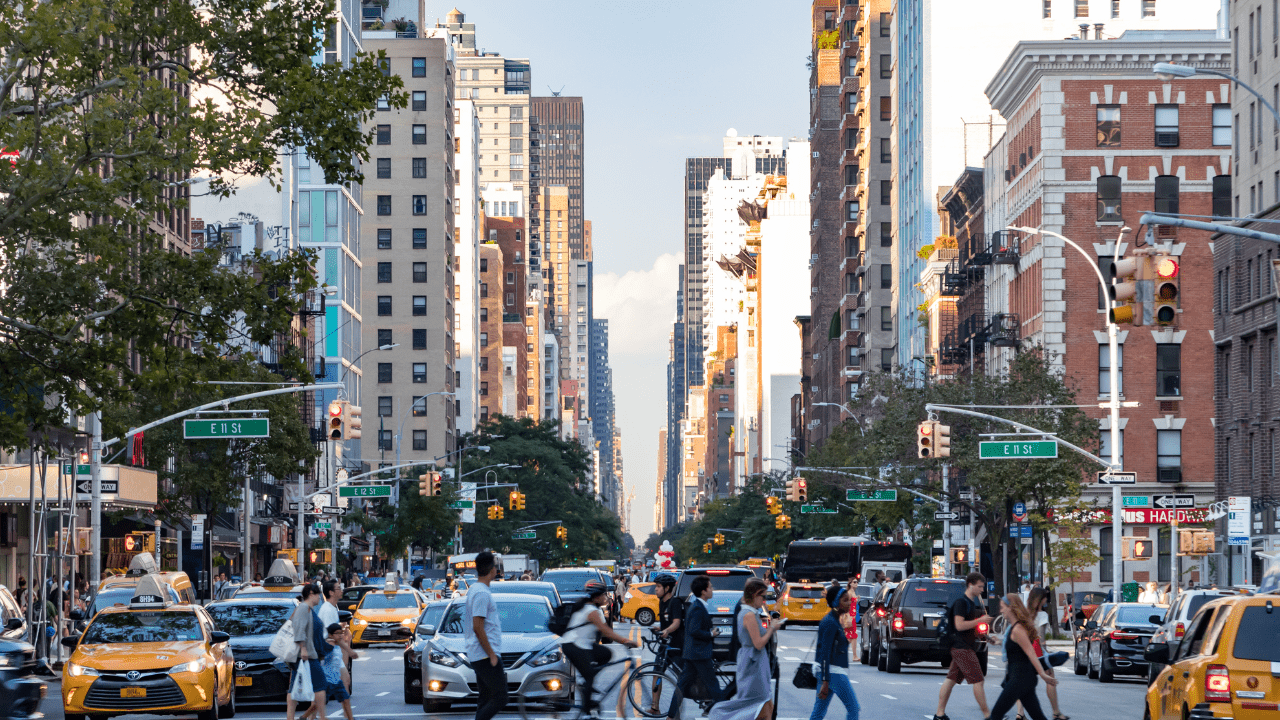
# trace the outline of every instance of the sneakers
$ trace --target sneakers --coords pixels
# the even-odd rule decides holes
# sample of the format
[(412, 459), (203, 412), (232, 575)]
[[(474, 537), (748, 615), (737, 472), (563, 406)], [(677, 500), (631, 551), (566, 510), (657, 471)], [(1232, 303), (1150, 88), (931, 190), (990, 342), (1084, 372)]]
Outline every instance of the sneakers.
[(932, 720), (950, 720), (949, 715), (948, 717), (945, 713), (941, 715), (934, 715)]

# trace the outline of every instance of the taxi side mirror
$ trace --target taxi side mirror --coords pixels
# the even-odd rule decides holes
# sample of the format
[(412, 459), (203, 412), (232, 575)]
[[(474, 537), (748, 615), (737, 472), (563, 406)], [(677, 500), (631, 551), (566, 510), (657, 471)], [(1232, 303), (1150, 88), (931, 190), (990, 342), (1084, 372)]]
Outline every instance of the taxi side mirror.
[(84, 612), (78, 609), (72, 609), (69, 614), (69, 618), (76, 621), (84, 620)]
[(24, 618), (14, 617), (5, 622), (5, 630), (17, 630), (22, 628), (25, 624)]
[(857, 606), (860, 613), (866, 613), (869, 608), (871, 603), (868, 599), (859, 599)]
[(75, 649), (78, 645), (80, 640), (80, 636), (70, 636), (61, 638), (61, 644), (65, 647), (72, 649)]
[(229, 642), (230, 638), (230, 633), (219, 631), (212, 631), (210, 634), (210, 644), (217, 644)]
[(340, 610), (338, 614), (339, 622), (344, 623), (349, 623), (352, 617), (352, 613), (348, 610)]
[(1167, 664), (1169, 660), (1169, 647), (1167, 643), (1150, 643), (1144, 650), (1144, 658), (1149, 662), (1153, 662)]
[(1090, 620), (1086, 623), (1085, 628), (1087, 630), (1093, 630), (1098, 627), (1098, 623), (1094, 620)]

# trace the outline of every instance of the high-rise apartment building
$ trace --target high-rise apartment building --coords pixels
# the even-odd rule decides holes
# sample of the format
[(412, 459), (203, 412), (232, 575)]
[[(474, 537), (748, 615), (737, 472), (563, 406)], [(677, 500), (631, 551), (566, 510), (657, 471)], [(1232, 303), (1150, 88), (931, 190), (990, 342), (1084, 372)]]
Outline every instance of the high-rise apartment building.
[(563, 241), (572, 258), (586, 258), (583, 193), (584, 147), (583, 98), (579, 97), (532, 97), (529, 104), (530, 123), (537, 126), (536, 135), (530, 135), (530, 144), (537, 148), (537, 163), (530, 171), (539, 173), (539, 186), (564, 186), (568, 192)]
[(479, 123), (474, 102), (470, 100), (454, 100), (454, 203), (453, 259), (454, 267), (454, 320), (456, 408), (457, 412), (456, 426), (458, 433), (469, 433), (475, 431), (480, 412), (478, 370), (480, 354), (479, 337), (479, 273), (477, 268), (478, 250), (484, 217), (478, 180), (479, 138)]
[(679, 268), (676, 293), (676, 307), (672, 331), (669, 336), (669, 360), (667, 370), (667, 428), (662, 435), (665, 445), (664, 475), (660, 483), (663, 500), (665, 526), (673, 526), (679, 522), (682, 445), (681, 440), (681, 422), (685, 414), (685, 398), (688, 387), (686, 380), (686, 335), (684, 317), (686, 273), (683, 263)]
[(600, 452), (602, 501), (616, 513), (621, 512), (621, 456), (616, 446), (620, 434), (616, 426), (615, 402), (612, 383), (612, 372), (609, 362), (609, 324), (607, 319), (592, 318), (591, 322), (590, 343), (590, 413), (595, 441)]
[[(538, 353), (533, 350), (540, 341), (541, 319), (527, 289), (528, 274), (527, 267), (525, 219), (513, 217), (487, 217), (486, 222), (486, 244), (500, 248), (502, 258), (502, 276), (498, 284), (490, 283), (490, 297), (500, 297), (501, 345), (501, 370), (503, 374), (503, 392), (500, 405), (490, 401), (489, 414), (500, 413), (513, 417), (539, 417), (536, 366)], [(487, 208), (502, 208), (505, 201), (490, 199), (502, 196), (502, 192), (491, 187), (485, 194)]]
[(454, 48), (443, 38), (376, 38), (365, 32), (365, 51), (386, 53), (389, 72), (401, 77), (411, 102), (407, 109), (377, 111), (370, 123), (376, 139), (370, 150), (372, 171), (365, 174), (366, 215), (361, 226), (360, 251), (365, 347), (396, 346), (376, 353), (376, 372), (364, 373), (362, 380), (365, 437), (364, 458), (378, 453), (389, 462), (398, 453), (402, 460), (430, 460), (453, 451), (458, 403), (447, 395), (428, 396), (432, 393), (452, 393), (457, 386), (457, 305), (463, 281), (456, 278), (461, 266), (455, 238), (456, 221), (463, 210), (455, 207), (455, 164), (461, 148), (458, 127), (471, 121), (454, 105)]

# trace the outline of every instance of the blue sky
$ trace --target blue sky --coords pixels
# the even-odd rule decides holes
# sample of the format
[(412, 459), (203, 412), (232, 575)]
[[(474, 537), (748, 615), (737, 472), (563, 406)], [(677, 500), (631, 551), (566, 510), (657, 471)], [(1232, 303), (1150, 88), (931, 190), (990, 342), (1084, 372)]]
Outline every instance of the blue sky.
[[(550, 89), (585, 98), (585, 170), (584, 209), (593, 226), (597, 317), (609, 318), (618, 423), (623, 434), (624, 475), (628, 489), (635, 493), (631, 515), (633, 536), (641, 543), (652, 530), (659, 431), (665, 424), (667, 338), (674, 312), (674, 293), (682, 248), (683, 158), (720, 154), (722, 136), (731, 126), (743, 134), (805, 137), (808, 126), (807, 80), (808, 15), (806, 2), (616, 2), (471, 0), (457, 6), (476, 27), (478, 48), (531, 59), (534, 95), (550, 95)], [(427, 5), (427, 25), (442, 20), (453, 5)]]

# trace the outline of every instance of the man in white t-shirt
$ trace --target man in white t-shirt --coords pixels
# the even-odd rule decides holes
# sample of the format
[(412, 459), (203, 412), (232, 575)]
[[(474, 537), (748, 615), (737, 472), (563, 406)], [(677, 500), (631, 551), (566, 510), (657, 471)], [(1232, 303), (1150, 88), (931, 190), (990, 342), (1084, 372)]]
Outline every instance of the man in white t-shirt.
[(502, 630), (497, 606), (489, 587), (497, 574), (494, 555), (489, 550), (478, 554), (475, 561), (476, 565), (477, 581), (470, 584), (465, 601), (464, 635), (467, 657), (475, 674), (478, 690), (478, 703), (475, 720), (491, 720), (506, 705), (508, 698), (506, 674), (501, 661), (501, 646)]
[[(350, 648), (350, 636), (344, 629), (343, 633), (336, 637), (335, 650), (327, 656), (326, 661), (331, 667), (337, 669), (345, 692), (336, 696), (341, 698), (341, 704), (347, 720), (353, 720), (353, 716), (349, 694), (351, 686), (351, 678), (346, 666), (346, 658), (355, 659), (359, 655)], [(339, 609), (336, 603), (344, 590), (338, 580), (326, 580), (322, 586), (325, 600), (317, 607), (316, 611), (326, 629), (339, 622)]]

